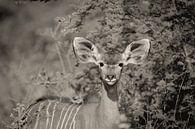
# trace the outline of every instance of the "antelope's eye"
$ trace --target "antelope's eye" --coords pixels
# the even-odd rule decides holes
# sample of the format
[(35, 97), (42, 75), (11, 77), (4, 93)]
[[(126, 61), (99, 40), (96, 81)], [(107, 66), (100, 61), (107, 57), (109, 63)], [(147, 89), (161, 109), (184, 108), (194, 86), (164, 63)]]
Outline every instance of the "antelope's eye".
[(100, 67), (103, 67), (105, 65), (103, 64), (105, 63), (101, 62), (99, 63)]
[(123, 67), (123, 63), (119, 63), (119, 66), (122, 67)]

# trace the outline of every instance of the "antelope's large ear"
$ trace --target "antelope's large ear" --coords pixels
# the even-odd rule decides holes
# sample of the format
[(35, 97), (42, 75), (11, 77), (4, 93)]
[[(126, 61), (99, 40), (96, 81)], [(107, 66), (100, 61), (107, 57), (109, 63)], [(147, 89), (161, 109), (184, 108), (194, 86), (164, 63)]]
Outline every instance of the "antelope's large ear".
[(82, 37), (75, 37), (73, 43), (73, 49), (74, 51), (76, 56), (80, 62), (81, 63), (88, 63), (92, 62), (93, 63), (97, 63), (98, 59), (99, 61), (100, 55), (96, 46), (90, 41)]
[(150, 48), (150, 43), (149, 39), (143, 39), (141, 40), (132, 42), (132, 43), (128, 45), (122, 56), (123, 56), (123, 60), (125, 65), (129, 64), (130, 63), (135, 64), (139, 64), (143, 63), (143, 62), (147, 56)]

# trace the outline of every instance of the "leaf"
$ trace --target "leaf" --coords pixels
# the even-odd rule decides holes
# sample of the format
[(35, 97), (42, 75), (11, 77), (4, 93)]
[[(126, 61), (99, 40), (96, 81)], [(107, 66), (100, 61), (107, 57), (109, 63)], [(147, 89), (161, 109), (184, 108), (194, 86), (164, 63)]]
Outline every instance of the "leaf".
[(169, 86), (168, 88), (167, 86), (167, 90), (172, 92), (176, 92), (176, 89), (173, 87)]
[(161, 86), (166, 86), (166, 82), (163, 80), (160, 81), (156, 83), (158, 84), (156, 85)]

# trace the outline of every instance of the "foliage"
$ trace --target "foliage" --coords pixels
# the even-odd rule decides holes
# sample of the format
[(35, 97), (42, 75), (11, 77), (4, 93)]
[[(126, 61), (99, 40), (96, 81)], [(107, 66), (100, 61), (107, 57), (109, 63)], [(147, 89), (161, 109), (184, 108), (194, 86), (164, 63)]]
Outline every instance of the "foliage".
[(27, 129), (26, 125), (27, 121), (28, 123), (27, 118), (25, 114), (26, 114), (26, 109), (24, 105), (22, 104), (20, 104), (18, 103), (16, 108), (13, 109), (15, 114), (11, 113), (10, 118), (14, 120), (11, 120), (14, 122), (9, 126), (7, 128), (15, 129), (20, 128)]
[(140, 67), (134, 66), (130, 68), (125, 68), (125, 75), (122, 79), (121, 84), (123, 86), (121, 96), (121, 111), (125, 112), (129, 118), (133, 128), (178, 128), (193, 128), (194, 114), (194, 81), (192, 77), (193, 69), (189, 69), (190, 62), (186, 60), (190, 54), (186, 55), (186, 45), (194, 46), (194, 41), (193, 37), (194, 29), (194, 20), (193, 9), (194, 5), (193, 1), (132, 1), (128, 0), (120, 1), (90, 1), (83, 6), (78, 12), (76, 16), (79, 20), (78, 25), (82, 25), (81, 23), (86, 16), (99, 9), (103, 12), (103, 18), (99, 20), (100, 22), (100, 28), (85, 36), (106, 50), (118, 49), (118, 51), (122, 51), (129, 42), (142, 37), (146, 37), (151, 39), (152, 48), (151, 49), (151, 53), (148, 58), (148, 62)]
[[(73, 88), (83, 89), (83, 87), (94, 88), (94, 83), (98, 84), (99, 82), (97, 68), (92, 69), (87, 67), (94, 67), (91, 63), (83, 69), (76, 69), (71, 65), (76, 61), (75, 57), (72, 61), (68, 59), (74, 54), (70, 48), (71, 44), (69, 38), (82, 33), (86, 37), (92, 41), (97, 45), (108, 51), (115, 50), (122, 52), (127, 44), (142, 37), (151, 39), (151, 48), (148, 60), (143, 65), (137, 66), (130, 65), (124, 68), (122, 77), (120, 83), (121, 87), (120, 96), (120, 110), (127, 115), (132, 128), (161, 129), (167, 128), (170, 129), (191, 129), (195, 127), (195, 116), (194, 112), (195, 106), (194, 96), (195, 92), (194, 87), (194, 56), (195, 48), (194, 34), (195, 20), (194, 9), (195, 3), (191, 0), (160, 0), (156, 1), (148, 0), (143, 0), (139, 1), (133, 0), (125, 0), (121, 1), (113, 0), (89, 0), (76, 12), (65, 18), (59, 16), (56, 20), (58, 26), (54, 29), (48, 29), (44, 35), (49, 35), (53, 37), (56, 43), (56, 47), (60, 58), (63, 71), (61, 78), (67, 78), (72, 83)], [(82, 31), (82, 27), (86, 19), (91, 15), (97, 15), (99, 14), (102, 16), (98, 18), (99, 26), (94, 30), (86, 34)], [(56, 83), (62, 82), (63, 83), (67, 81), (57, 79)], [(48, 85), (51, 89), (50, 83), (54, 81), (49, 81)], [(51, 91), (56, 91), (53, 87)], [(52, 76), (52, 80), (56, 76)], [(47, 79), (42, 82), (48, 81)]]

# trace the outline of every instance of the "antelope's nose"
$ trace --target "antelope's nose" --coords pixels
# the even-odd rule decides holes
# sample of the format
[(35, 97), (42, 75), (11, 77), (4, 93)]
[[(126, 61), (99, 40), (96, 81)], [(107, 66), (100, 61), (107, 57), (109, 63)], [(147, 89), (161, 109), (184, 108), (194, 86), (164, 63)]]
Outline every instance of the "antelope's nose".
[(107, 75), (107, 77), (110, 81), (111, 80), (115, 79), (115, 75)]

